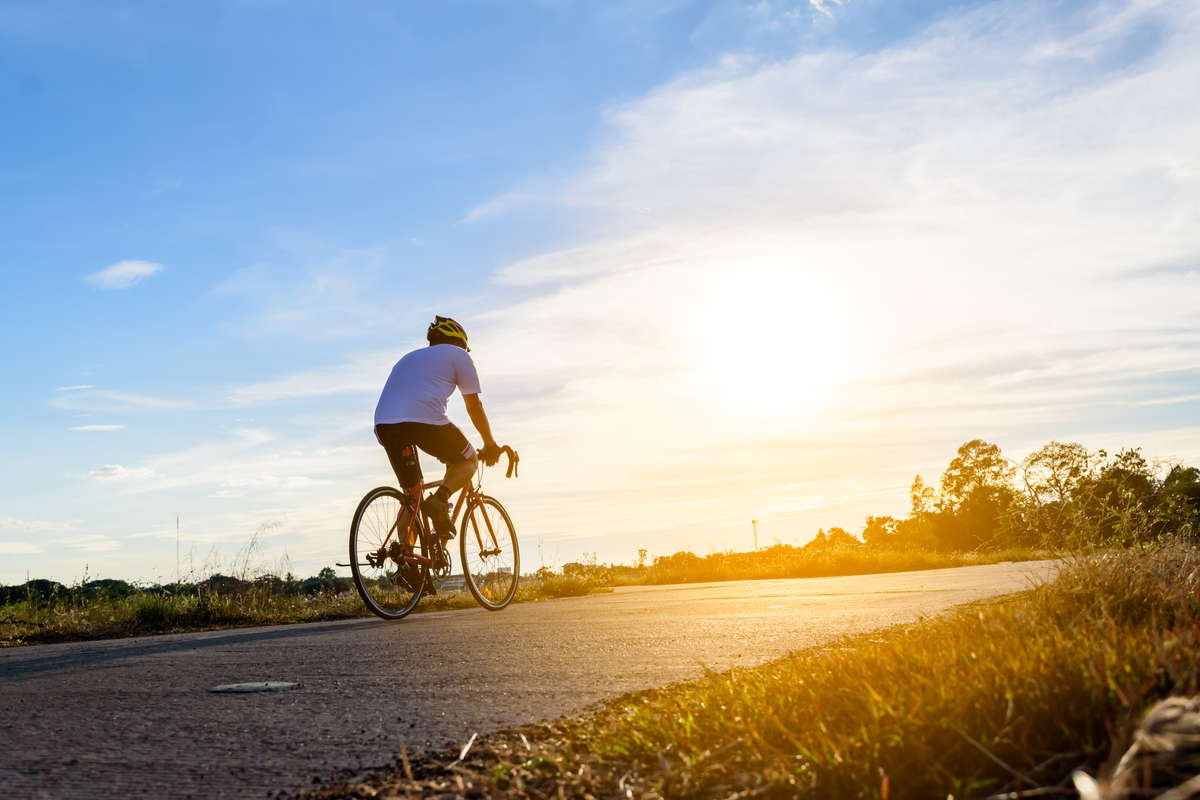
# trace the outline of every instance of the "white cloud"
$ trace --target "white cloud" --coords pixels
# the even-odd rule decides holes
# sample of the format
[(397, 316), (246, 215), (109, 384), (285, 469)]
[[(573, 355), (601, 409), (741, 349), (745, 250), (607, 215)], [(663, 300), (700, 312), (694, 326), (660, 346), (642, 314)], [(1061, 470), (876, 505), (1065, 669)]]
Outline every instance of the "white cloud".
[(86, 390), (96, 388), (92, 385), (86, 385), (81, 384), (77, 385), (60, 386), (56, 388), (55, 391), (60, 392), (65, 392)]
[(55, 540), (55, 543), (86, 552), (105, 552), (119, 549), (120, 544), (117, 540), (101, 535), (92, 534), (72, 537), (68, 537)]
[(0, 553), (8, 555), (23, 555), (34, 554), (42, 552), (42, 548), (32, 543), (26, 542), (8, 542), (0, 541)]
[(112, 431), (124, 430), (127, 426), (118, 424), (94, 424), (92, 425), (73, 426), (69, 430), (74, 431), (89, 432)]
[(1175, 396), (1156, 398), (1139, 402), (1138, 405), (1146, 406), (1163, 405), (1175, 405), (1200, 401), (1200, 395), (1191, 395)]
[(235, 271), (213, 288), (213, 294), (248, 300), (253, 310), (233, 326), (240, 333), (256, 337), (271, 336), (311, 339), (330, 339), (393, 334), (398, 326), (397, 317), (415, 313), (420, 300), (408, 295), (398, 311), (398, 304), (380, 301), (381, 294), (395, 291), (398, 258), (410, 258), (407, 248), (402, 256), (392, 255), (388, 247), (361, 249), (336, 249), (310, 237), (288, 231), (276, 232), (281, 252), (276, 262), (259, 263)]
[(264, 444), (273, 441), (276, 437), (270, 432), (264, 429), (252, 428), (240, 428), (233, 431), (240, 439), (248, 444), (253, 445)]
[(155, 538), (175, 540), (177, 535), (177, 530), (173, 527), (169, 529), (163, 529), (144, 531), (132, 534), (126, 534), (123, 538), (132, 540), (148, 538)]
[(301, 475), (286, 476), (268, 475), (257, 475), (250, 477), (235, 478), (226, 481), (226, 486), (234, 489), (243, 488), (279, 488), (291, 490), (298, 489), (305, 489), (331, 483), (327, 480), (315, 479)]
[(468, 211), (461, 221), (468, 224), (492, 218), (526, 206), (538, 196), (528, 191), (513, 191), (489, 199), (477, 205)]
[(36, 533), (57, 532), (70, 530), (74, 527), (74, 523), (37, 520), (31, 520), (21, 519), (9, 516), (0, 516), (0, 530), (13, 530), (28, 533)]
[(115, 263), (103, 269), (89, 275), (84, 279), (94, 287), (104, 290), (118, 290), (132, 288), (147, 278), (163, 270), (163, 266), (157, 263), (140, 260), (127, 260)]
[(153, 470), (146, 468), (127, 468), (118, 464), (107, 464), (88, 472), (90, 477), (100, 480), (111, 480), (120, 481), (140, 479), (149, 477), (154, 474)]
[(832, 17), (832, 6), (834, 7), (843, 5), (846, 0), (809, 0), (811, 7), (822, 14)]
[(96, 390), (81, 388), (77, 391), (54, 397), (51, 401), (51, 405), (56, 408), (73, 411), (104, 413), (118, 413), (147, 410), (175, 409), (185, 407), (184, 403), (169, 399), (131, 393)]
[(403, 352), (403, 347), (392, 350), (380, 351), (355, 357), (344, 364), (295, 373), (255, 383), (235, 387), (229, 391), (229, 399), (236, 405), (251, 405), (266, 404), (299, 398), (359, 393), (375, 393), (380, 390), (394, 362)]

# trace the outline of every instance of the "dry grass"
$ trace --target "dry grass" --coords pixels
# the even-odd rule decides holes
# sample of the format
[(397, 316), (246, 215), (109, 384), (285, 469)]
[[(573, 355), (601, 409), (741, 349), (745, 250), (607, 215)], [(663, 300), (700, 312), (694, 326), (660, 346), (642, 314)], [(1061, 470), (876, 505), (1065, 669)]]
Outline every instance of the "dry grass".
[(1069, 776), (1076, 767), (1094, 771), (1116, 758), (1143, 708), (1168, 695), (1195, 693), (1200, 676), (1200, 552), (1190, 545), (1177, 544), (1142, 552), (1128, 551), (1074, 560), (1053, 584), (918, 625), (800, 653), (755, 669), (739, 669), (614, 701), (583, 717), (494, 736), (475, 746), (465, 760), (453, 763), (457, 754), (404, 763), (369, 778), (320, 790), (314, 797), (661, 797), (898, 798), (1073, 797)]
[(997, 563), (1007, 561), (1030, 561), (1056, 557), (1047, 551), (1027, 549), (1012, 549), (972, 552), (943, 552), (877, 549), (867, 547), (814, 549), (784, 545), (776, 545), (759, 551), (715, 553), (701, 557), (686, 552), (656, 559), (637, 583), (662, 584), (757, 579), (822, 577), (934, 569)]

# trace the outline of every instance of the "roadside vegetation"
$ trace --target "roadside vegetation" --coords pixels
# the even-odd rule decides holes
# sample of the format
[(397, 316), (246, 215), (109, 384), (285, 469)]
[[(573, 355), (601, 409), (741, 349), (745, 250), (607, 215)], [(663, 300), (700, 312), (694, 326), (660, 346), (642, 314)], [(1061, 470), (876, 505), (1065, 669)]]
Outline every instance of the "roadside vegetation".
[[(468, 750), (418, 760), (403, 754), (394, 767), (310, 793), (312, 798), (413, 797), (582, 797), (975, 798), (1072, 797), (1071, 772), (1081, 769), (1095, 774), (1114, 765), (1145, 707), (1172, 694), (1196, 694), (1200, 677), (1200, 551), (1189, 537), (1067, 560), (1057, 580), (1028, 592), (958, 610), (940, 618), (797, 653), (764, 666), (709, 674), (698, 680), (619, 698), (582, 717), (515, 730), (478, 741)], [(1133, 772), (1133, 780), (1161, 780), (1146, 764)]]
[[(918, 475), (910, 486), (910, 512), (906, 517), (868, 516), (856, 535), (839, 526), (821, 530), (803, 546), (780, 543), (752, 552), (721, 552), (700, 556), (687, 551), (651, 558), (644, 548), (634, 564), (603, 564), (592, 558), (523, 576), (517, 602), (604, 592), (615, 586), (777, 578), (815, 577), (916, 570), (1057, 557), (1150, 545), (1170, 532), (1200, 530), (1200, 470), (1179, 464), (1152, 463), (1137, 450), (1091, 452), (1079, 444), (1051, 442), (1018, 464), (1006, 458), (997, 445), (974, 439), (961, 446), (935, 487)], [(169, 584), (137, 585), (117, 580), (82, 580), (70, 587), (43, 579), (0, 589), (0, 646), (224, 627), (329, 620), (367, 615), (348, 579), (327, 568), (302, 581), (285, 569), (250, 568), (257, 534), (235, 560), (232, 576), (219, 573)], [(475, 606), (466, 592), (450, 592), (423, 599), (418, 610), (440, 610)]]
[[(355, 591), (351, 579), (336, 576), (331, 568), (325, 568), (314, 578), (298, 580), (289, 575), (283, 578), (269, 574), (247, 579), (217, 574), (201, 582), (138, 587), (123, 581), (89, 581), (70, 587), (48, 581), (32, 581), (19, 587), (0, 587), (6, 602), (0, 606), (0, 645), (17, 645), (259, 625), (297, 623), (370, 616)], [(515, 603), (586, 594), (606, 590), (590, 581), (554, 573), (543, 580), (522, 580)], [(464, 590), (439, 593), (422, 599), (419, 612), (475, 607), (477, 602)]]

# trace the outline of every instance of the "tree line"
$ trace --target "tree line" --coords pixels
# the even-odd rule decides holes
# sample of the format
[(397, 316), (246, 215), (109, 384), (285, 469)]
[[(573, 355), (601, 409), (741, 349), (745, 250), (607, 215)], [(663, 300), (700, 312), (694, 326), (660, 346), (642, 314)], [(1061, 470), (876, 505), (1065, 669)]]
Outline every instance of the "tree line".
[(301, 579), (288, 572), (284, 577), (269, 574), (247, 579), (217, 573), (204, 580), (143, 586), (118, 579), (85, 580), (71, 586), (47, 579), (34, 579), (20, 585), (0, 586), (0, 605), (29, 602), (36, 606), (44, 606), (56, 602), (80, 604), (124, 599), (133, 595), (238, 595), (257, 591), (276, 595), (315, 596), (321, 594), (338, 594), (350, 591), (354, 588), (351, 579), (337, 576), (332, 567), (325, 567), (312, 577)]
[(1017, 463), (1005, 457), (998, 445), (976, 438), (961, 445), (936, 486), (917, 475), (910, 486), (910, 514), (906, 517), (868, 516), (858, 538), (839, 526), (821, 531), (805, 548), (818, 549), (855, 546), (886, 549), (964, 551), (1026, 547), (1059, 549), (1098, 546), (1129, 546), (1151, 542), (1171, 533), (1194, 537), (1200, 529), (1200, 470), (1182, 464), (1154, 465), (1136, 448), (1110, 453), (1104, 450), (1090, 451), (1081, 444), (1052, 441)]

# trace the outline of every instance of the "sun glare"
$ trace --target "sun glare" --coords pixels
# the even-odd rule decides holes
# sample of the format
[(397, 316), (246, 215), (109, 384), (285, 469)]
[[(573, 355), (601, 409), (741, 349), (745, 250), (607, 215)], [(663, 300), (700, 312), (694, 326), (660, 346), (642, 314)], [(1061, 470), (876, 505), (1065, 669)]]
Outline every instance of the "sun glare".
[(845, 317), (835, 296), (818, 283), (794, 271), (779, 269), (743, 270), (711, 283), (697, 305), (690, 361), (697, 386), (711, 402), (713, 413), (737, 419), (750, 415), (782, 421), (784, 417), (817, 412), (828, 404), (847, 370), (848, 336)]

